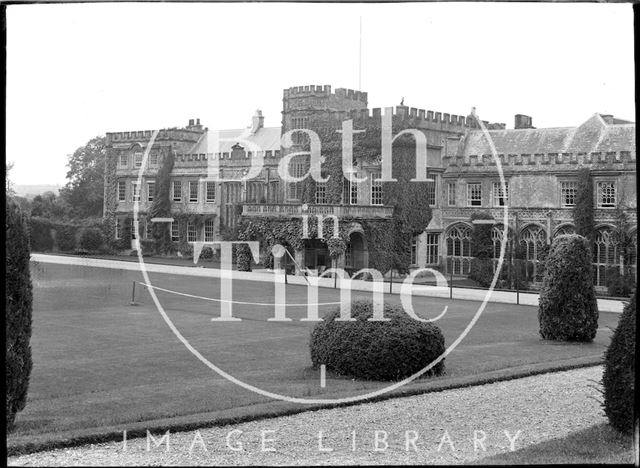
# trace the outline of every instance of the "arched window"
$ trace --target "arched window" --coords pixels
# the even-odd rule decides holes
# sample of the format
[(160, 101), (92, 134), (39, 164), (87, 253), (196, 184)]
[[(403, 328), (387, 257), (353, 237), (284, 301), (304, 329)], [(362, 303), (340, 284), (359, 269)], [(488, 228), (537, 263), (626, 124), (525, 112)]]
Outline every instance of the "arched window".
[(615, 242), (612, 229), (609, 227), (602, 227), (596, 231), (593, 247), (594, 281), (595, 286), (606, 286), (607, 282), (607, 269), (614, 267), (619, 266), (619, 262), (616, 242)]
[(520, 245), (524, 250), (526, 265), (526, 275), (527, 281), (540, 281), (541, 279), (540, 275), (541, 269), (539, 264), (540, 258), (540, 251), (546, 244), (546, 231), (540, 226), (532, 225), (527, 227), (521, 232), (519, 240)]
[[(499, 259), (501, 249), (502, 241), (504, 234), (504, 225), (497, 225), (492, 228), (491, 237), (493, 245), (493, 259)], [(509, 228), (507, 236), (507, 243), (505, 253), (505, 259), (510, 255), (512, 245), (513, 237), (513, 232)]]
[(573, 225), (569, 224), (567, 224), (560, 226), (556, 231), (555, 236), (563, 235), (568, 234), (573, 234), (575, 233), (575, 229)]
[(456, 224), (448, 229), (446, 236), (447, 258), (447, 271), (456, 274), (468, 274), (470, 270), (471, 254), (470, 242), (471, 232), (471, 228), (464, 224)]

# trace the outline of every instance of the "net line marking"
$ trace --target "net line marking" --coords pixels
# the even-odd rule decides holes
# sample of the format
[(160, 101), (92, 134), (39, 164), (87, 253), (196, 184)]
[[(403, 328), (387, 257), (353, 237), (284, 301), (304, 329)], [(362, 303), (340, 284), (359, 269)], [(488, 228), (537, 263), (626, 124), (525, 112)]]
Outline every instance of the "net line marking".
[(311, 304), (307, 303), (269, 303), (251, 302), (219, 299), (188, 294), (163, 288), (142, 282), (137, 282), (138, 284), (157, 290), (177, 295), (211, 301), (245, 305), (268, 306), (292, 306), (299, 307), (311, 305), (317, 306), (330, 305), (340, 305), (342, 302), (328, 302)]

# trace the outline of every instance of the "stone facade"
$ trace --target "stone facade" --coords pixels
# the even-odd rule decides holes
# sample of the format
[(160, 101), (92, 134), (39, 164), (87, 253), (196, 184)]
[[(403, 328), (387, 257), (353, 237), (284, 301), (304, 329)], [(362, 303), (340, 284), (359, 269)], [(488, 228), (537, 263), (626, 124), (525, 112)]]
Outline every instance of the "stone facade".
[[(464, 275), (468, 272), (470, 217), (473, 211), (490, 212), (496, 221), (495, 239), (498, 243), (506, 214), (509, 236), (525, 248), (528, 261), (536, 264), (538, 250), (558, 233), (572, 231), (572, 206), (577, 168), (588, 166), (593, 174), (597, 227), (596, 254), (603, 248), (601, 258), (609, 264), (617, 263), (615, 247), (606, 243), (615, 222), (616, 208), (624, 210), (635, 234), (637, 224), (636, 213), (635, 124), (606, 115), (595, 114), (577, 127), (536, 129), (529, 116), (515, 115), (515, 129), (506, 129), (505, 124), (482, 122), (482, 129), (475, 118), (430, 111), (400, 105), (383, 111), (425, 134), (427, 147), (427, 173), (432, 182), (432, 220), (422, 234), (415, 239), (412, 251), (414, 266), (438, 268), (444, 272)], [(324, 198), (321, 187), (316, 187), (316, 203), (303, 207), (301, 183), (281, 183), (277, 167), (283, 157), (301, 150), (308, 141), (302, 132), (291, 133), (291, 146), (282, 146), (283, 134), (294, 129), (339, 128), (344, 120), (353, 120), (355, 130), (365, 122), (381, 121), (383, 109), (368, 109), (368, 93), (340, 88), (333, 91), (330, 86), (302, 86), (284, 89), (281, 127), (264, 127), (261, 112), (257, 111), (249, 127), (244, 129), (211, 131), (191, 120), (185, 128), (160, 131), (151, 147), (142, 175), (139, 212), (146, 213), (151, 205), (147, 182), (153, 182), (163, 152), (172, 151), (176, 158), (171, 178), (178, 187), (171, 212), (209, 215), (213, 220), (205, 232), (194, 233), (198, 240), (219, 239), (225, 229), (234, 228), (240, 216), (282, 216), (301, 219), (303, 214), (347, 215), (356, 218), (389, 218), (393, 211), (380, 205), (372, 187), (372, 176), (380, 172), (380, 165), (356, 161), (355, 176), (368, 178), (354, 186), (346, 184), (341, 200), (330, 202)], [(107, 133), (110, 163), (105, 177), (114, 196), (105, 196), (105, 219), (119, 219), (131, 216), (133, 209), (133, 185), (138, 178), (140, 159), (150, 142), (152, 131)], [(313, 246), (314, 253), (297, 252), (297, 261), (311, 268), (328, 266), (323, 246)], [(263, 157), (263, 165), (249, 181), (228, 181), (251, 171), (258, 153)], [(302, 173), (308, 168), (303, 165), (295, 166), (295, 157), (289, 171)], [(367, 240), (354, 238), (353, 242), (366, 250)], [(219, 168), (223, 181), (215, 177), (212, 168)], [(348, 266), (350, 258), (342, 258), (339, 265)], [(353, 236), (363, 235), (356, 225)], [(597, 284), (604, 285), (605, 278), (597, 279)]]

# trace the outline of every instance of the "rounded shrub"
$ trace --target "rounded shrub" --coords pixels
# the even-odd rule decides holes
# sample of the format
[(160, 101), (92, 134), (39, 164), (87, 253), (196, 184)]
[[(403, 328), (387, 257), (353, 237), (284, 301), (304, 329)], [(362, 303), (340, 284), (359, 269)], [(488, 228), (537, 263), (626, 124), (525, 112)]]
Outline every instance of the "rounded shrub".
[(58, 249), (62, 251), (73, 251), (76, 247), (76, 235), (77, 227), (70, 225), (59, 225), (56, 229), (56, 241)]
[(6, 200), (6, 259), (5, 263), (6, 271), (5, 278), (6, 356), (5, 360), (6, 364), (5, 380), (6, 384), (6, 422), (8, 430), (12, 428), (15, 420), (16, 414), (25, 407), (30, 374), (32, 367), (32, 360), (30, 342), (32, 327), (32, 286), (29, 267), (30, 256), (29, 237), (18, 205), (13, 200)]
[(629, 303), (625, 307), (612, 338), (611, 342), (605, 353), (604, 371), (602, 381), (604, 389), (604, 409), (611, 425), (621, 432), (630, 433), (633, 427), (635, 367), (636, 311), (636, 292), (634, 292)]
[(89, 251), (97, 251), (101, 249), (104, 243), (104, 237), (101, 229), (93, 227), (95, 228), (86, 228), (81, 234), (80, 239), (80, 248)]
[[(391, 321), (368, 321), (373, 315), (373, 302), (369, 300), (360, 300), (352, 302), (351, 315), (356, 321), (336, 321), (340, 316), (339, 307), (327, 314), (312, 330), (310, 341), (311, 360), (315, 369), (323, 364), (330, 370), (339, 374), (367, 380), (399, 380), (407, 377), (426, 367), (445, 351), (445, 341), (441, 330), (432, 323), (419, 322), (410, 318), (399, 305), (384, 304), (384, 316)], [(426, 375), (440, 375), (444, 373), (444, 358), (426, 373)]]
[(546, 261), (544, 278), (539, 298), (539, 308), (538, 315), (541, 335), (543, 339), (565, 341), (576, 341), (587, 342), (592, 341), (596, 334), (598, 325), (598, 310), (596, 297), (593, 284), (593, 276), (589, 243), (585, 237), (575, 234), (569, 234), (555, 237)]

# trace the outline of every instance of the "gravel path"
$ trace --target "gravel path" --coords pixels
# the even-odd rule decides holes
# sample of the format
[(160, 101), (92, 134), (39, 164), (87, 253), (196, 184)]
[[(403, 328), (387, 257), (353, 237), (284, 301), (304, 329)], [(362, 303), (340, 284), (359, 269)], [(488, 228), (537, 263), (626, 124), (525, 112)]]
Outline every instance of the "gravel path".
[[(513, 440), (513, 448), (518, 449), (558, 437), (606, 421), (600, 405), (594, 398), (601, 399), (593, 380), (600, 381), (602, 372), (601, 366), (530, 377), (515, 380), (343, 408), (318, 411), (218, 428), (171, 434), (169, 452), (165, 444), (156, 448), (151, 440), (149, 452), (146, 438), (129, 440), (125, 449), (122, 442), (99, 444), (8, 458), (8, 464), (13, 466), (108, 465), (265, 465), (400, 464), (454, 464), (467, 462), (510, 450), (512, 446), (507, 435)], [(318, 443), (321, 435), (323, 449), (332, 451), (321, 451)], [(355, 430), (355, 451), (352, 443)], [(477, 442), (474, 450), (474, 430)], [(376, 451), (376, 430), (378, 442)]]

